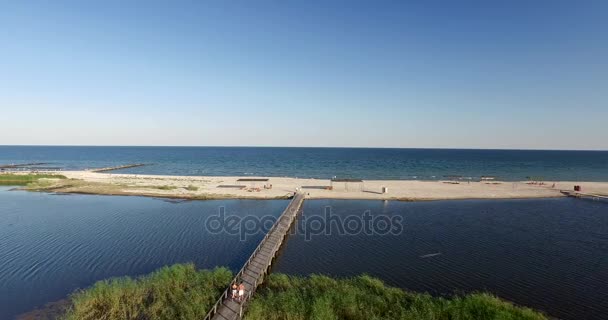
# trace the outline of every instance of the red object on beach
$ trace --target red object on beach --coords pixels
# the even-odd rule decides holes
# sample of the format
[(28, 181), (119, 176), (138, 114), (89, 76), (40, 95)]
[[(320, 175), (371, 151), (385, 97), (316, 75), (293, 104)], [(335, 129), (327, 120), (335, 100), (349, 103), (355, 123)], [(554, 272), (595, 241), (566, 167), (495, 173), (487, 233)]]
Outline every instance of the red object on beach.
[(574, 187), (574, 191), (576, 191), (580, 192), (581, 191), (581, 187), (579, 185), (575, 185)]

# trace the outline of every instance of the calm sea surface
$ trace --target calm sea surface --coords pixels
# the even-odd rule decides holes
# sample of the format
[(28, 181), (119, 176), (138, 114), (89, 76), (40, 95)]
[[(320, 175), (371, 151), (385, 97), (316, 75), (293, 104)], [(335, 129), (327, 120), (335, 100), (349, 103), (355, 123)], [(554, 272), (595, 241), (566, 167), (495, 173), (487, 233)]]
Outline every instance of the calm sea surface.
[(67, 169), (79, 169), (115, 166), (132, 163), (149, 163), (149, 166), (122, 170), (113, 172), (147, 174), (176, 175), (238, 175), (281, 176), (313, 178), (328, 178), (332, 177), (372, 179), (404, 179), (435, 180), (454, 175), (476, 179), (482, 176), (496, 176), (504, 180), (524, 180), (528, 177), (538, 177), (547, 180), (608, 181), (608, 151), (530, 151), (506, 150), (401, 149), (327, 148), (199, 147), (86, 147), (0, 146), (0, 164), (42, 162), (48, 162), (43, 166)]
[(279, 215), (289, 202), (282, 200), (263, 201), (253, 200), (197, 201), (173, 202), (150, 198), (78, 195), (56, 195), (18, 191), (9, 191), (5, 186), (0, 188), (0, 319), (11, 319), (16, 315), (64, 298), (75, 289), (87, 287), (99, 280), (117, 276), (145, 274), (163, 266), (178, 263), (193, 262), (200, 268), (212, 268), (216, 266), (227, 266), (237, 272), (262, 238), (262, 232), (241, 242), (238, 235), (212, 234), (204, 230), (205, 220), (210, 214), (216, 214), (221, 206), (225, 207), (226, 214), (245, 216)]
[[(417, 291), (441, 295), (479, 291), (488, 291), (519, 304), (541, 309), (553, 316), (565, 319), (606, 319), (608, 314), (608, 203), (568, 198), (526, 200), (474, 200), (418, 202), (319, 200), (306, 201), (298, 224), (299, 233), (290, 235), (272, 271), (303, 275), (318, 273), (340, 276), (351, 276), (367, 273), (385, 280), (388, 284)], [(330, 234), (311, 236), (309, 242), (301, 231), (312, 217), (322, 215), (329, 205), (336, 216), (361, 215), (368, 209), (373, 215), (402, 216), (404, 225), (403, 232), (399, 236), (339, 235), (334, 228)]]

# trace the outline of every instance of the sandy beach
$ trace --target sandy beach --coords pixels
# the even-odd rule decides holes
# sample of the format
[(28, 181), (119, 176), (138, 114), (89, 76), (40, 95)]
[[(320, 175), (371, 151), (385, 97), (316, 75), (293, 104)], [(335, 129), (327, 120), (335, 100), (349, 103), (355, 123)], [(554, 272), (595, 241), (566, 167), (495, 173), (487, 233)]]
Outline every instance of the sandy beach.
[[(608, 196), (608, 182), (571, 182), (567, 181), (547, 182), (541, 185), (524, 182), (505, 182), (501, 181), (473, 182), (399, 180), (365, 180), (361, 182), (334, 182), (330, 191), (331, 181), (327, 179), (307, 179), (282, 177), (190, 176), (172, 176), (99, 173), (88, 171), (61, 171), (68, 179), (50, 181), (41, 187), (29, 187), (30, 190), (69, 193), (107, 194), (116, 195), (137, 195), (189, 199), (267, 199), (288, 198), (298, 189), (306, 193), (308, 199), (367, 199), (412, 201), (419, 200), (463, 199), (495, 199), (561, 197), (560, 190), (572, 190), (574, 185), (580, 185), (585, 192)], [(267, 178), (268, 182), (237, 181), (243, 179)], [(386, 187), (386, 193), (381, 191)]]

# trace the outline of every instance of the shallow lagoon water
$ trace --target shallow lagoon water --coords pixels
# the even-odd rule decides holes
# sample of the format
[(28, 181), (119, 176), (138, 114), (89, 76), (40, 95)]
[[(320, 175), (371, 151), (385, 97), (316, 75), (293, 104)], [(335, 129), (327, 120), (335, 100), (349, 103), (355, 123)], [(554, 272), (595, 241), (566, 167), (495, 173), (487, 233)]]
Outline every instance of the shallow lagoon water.
[(335, 216), (362, 215), (367, 209), (374, 215), (399, 216), (403, 218), (403, 232), (398, 235), (338, 235), (334, 230), (328, 235), (312, 235), (308, 242), (303, 232), (292, 235), (283, 248), (273, 271), (301, 275), (317, 273), (346, 277), (367, 273), (385, 280), (388, 284), (416, 291), (440, 295), (481, 291), (488, 291), (519, 304), (543, 310), (552, 316), (564, 319), (605, 319), (608, 312), (608, 203), (569, 198), (524, 200), (468, 200), (421, 202), (323, 200), (306, 201), (298, 229), (302, 231), (305, 219), (317, 215), (324, 215), (325, 207), (331, 207)]
[[(273, 271), (301, 275), (321, 273), (337, 276), (351, 276), (366, 273), (376, 276), (395, 286), (440, 295), (478, 291), (489, 291), (516, 303), (540, 309), (553, 316), (565, 319), (604, 319), (608, 311), (608, 203), (567, 198), (523, 200), (469, 200), (424, 202), (307, 200), (299, 224), (308, 217), (322, 214), (328, 205), (336, 216), (359, 215), (369, 209), (372, 215), (402, 216), (404, 229), (399, 235), (315, 235), (307, 242), (303, 233), (290, 235), (275, 264)], [(117, 276), (146, 274), (162, 266), (193, 261), (199, 268), (211, 268), (219, 265), (238, 270), (264, 235), (260, 233), (241, 241), (239, 235), (211, 234), (204, 229), (205, 220), (224, 206), (228, 215), (278, 216), (289, 202), (282, 200), (242, 200), (174, 201), (141, 197), (78, 195), (60, 195), (14, 191), (0, 186), (0, 319), (10, 319), (16, 315), (64, 298), (75, 289), (86, 287), (99, 280)]]
[(193, 262), (200, 268), (212, 268), (216, 266), (227, 266), (237, 272), (263, 237), (262, 233), (250, 236), (244, 241), (240, 241), (239, 235), (211, 234), (204, 229), (207, 216), (218, 213), (219, 207), (225, 207), (226, 213), (241, 216), (279, 215), (288, 203), (284, 200), (259, 201), (255, 200), (169, 201), (153, 198), (85, 195), (58, 195), (9, 190), (4, 186), (0, 190), (0, 264), (0, 319), (10, 319), (16, 315), (64, 298), (75, 289), (89, 286), (98, 280), (119, 276), (145, 274), (163, 266), (178, 263)]

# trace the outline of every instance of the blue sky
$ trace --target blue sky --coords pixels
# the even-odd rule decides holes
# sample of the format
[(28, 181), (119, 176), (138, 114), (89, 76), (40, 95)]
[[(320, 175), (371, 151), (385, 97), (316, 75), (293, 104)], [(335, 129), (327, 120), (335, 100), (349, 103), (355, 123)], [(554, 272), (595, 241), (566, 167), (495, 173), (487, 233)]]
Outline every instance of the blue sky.
[(1, 109), (0, 144), (105, 145), (218, 145), (513, 148), (566, 149), (608, 149), (608, 1), (516, 1), (113, 1), (0, 1), (0, 105)]

